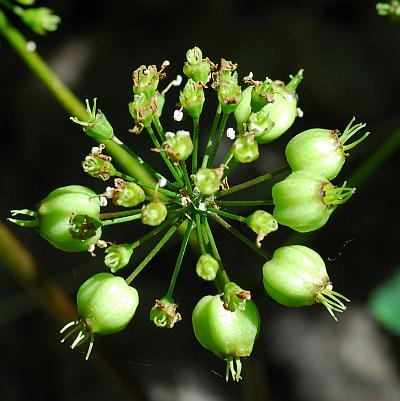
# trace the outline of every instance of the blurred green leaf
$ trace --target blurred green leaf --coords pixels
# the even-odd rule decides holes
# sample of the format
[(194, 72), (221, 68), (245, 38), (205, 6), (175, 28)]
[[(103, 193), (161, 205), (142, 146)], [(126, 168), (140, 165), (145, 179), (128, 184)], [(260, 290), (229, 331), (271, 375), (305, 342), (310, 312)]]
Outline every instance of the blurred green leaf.
[(370, 309), (373, 315), (380, 324), (389, 331), (396, 335), (400, 335), (400, 268), (397, 269), (393, 277), (383, 283), (372, 291), (370, 298)]

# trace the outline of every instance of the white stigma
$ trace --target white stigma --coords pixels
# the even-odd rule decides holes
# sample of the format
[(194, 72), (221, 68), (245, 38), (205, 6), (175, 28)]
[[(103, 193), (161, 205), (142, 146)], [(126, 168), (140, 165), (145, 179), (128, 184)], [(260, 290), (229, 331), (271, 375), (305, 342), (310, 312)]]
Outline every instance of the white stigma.
[(227, 137), (232, 140), (235, 139), (236, 135), (235, 130), (231, 127), (227, 129), (226, 134)]
[(158, 182), (158, 186), (162, 188), (166, 186), (167, 182), (166, 178), (165, 177), (161, 177)]
[(171, 85), (176, 86), (180, 86), (182, 82), (182, 77), (181, 75), (177, 75), (175, 79), (175, 81), (174, 79), (171, 83)]
[(183, 112), (180, 110), (175, 110), (173, 116), (173, 118), (174, 120), (179, 122), (182, 121), (183, 117)]
[(304, 112), (300, 109), (302, 108), (297, 108), (296, 111), (296, 116), (300, 118), (302, 118), (304, 114)]
[(99, 198), (100, 202), (100, 206), (103, 207), (107, 206), (108, 202), (107, 197), (105, 196), (100, 196)]
[(171, 132), (170, 133), (169, 131), (165, 133), (165, 137), (168, 139), (169, 138), (171, 138), (175, 136), (175, 133)]
[(96, 244), (99, 248), (107, 248), (108, 245), (106, 241), (102, 240), (98, 240)]
[(202, 211), (206, 211), (207, 209), (207, 207), (205, 203), (203, 202), (201, 202), (198, 207), (198, 210)]
[(26, 44), (26, 50), (29, 52), (34, 52), (36, 50), (37, 46), (35, 42), (33, 41), (28, 41)]

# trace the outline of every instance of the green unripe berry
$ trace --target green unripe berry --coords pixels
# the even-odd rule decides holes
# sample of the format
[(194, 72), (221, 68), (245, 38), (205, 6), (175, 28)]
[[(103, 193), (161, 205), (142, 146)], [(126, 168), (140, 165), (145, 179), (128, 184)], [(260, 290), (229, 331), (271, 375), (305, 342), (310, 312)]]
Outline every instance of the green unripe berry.
[(160, 201), (154, 201), (142, 206), (141, 217), (142, 223), (151, 226), (157, 226), (161, 224), (165, 219), (167, 215), (167, 209), (164, 203)]
[(346, 308), (342, 301), (338, 298), (348, 301), (348, 299), (334, 291), (326, 270), (325, 264), (320, 255), (308, 247), (297, 245), (283, 246), (275, 251), (271, 260), (265, 263), (263, 267), (263, 278), (264, 286), (268, 294), (275, 300), (283, 305), (291, 307), (297, 307), (311, 305), (317, 303), (322, 303), (327, 309), (333, 318), (337, 321), (334, 312), (343, 312)]
[(254, 342), (258, 334), (260, 322), (258, 310), (252, 301), (247, 301), (244, 309), (232, 312), (224, 308), (224, 303), (219, 295), (213, 296), (209, 295), (202, 298), (197, 304), (193, 311), (192, 318), (193, 327), (196, 338), (203, 347), (212, 352), (219, 357), (227, 361), (226, 380), (232, 375), (233, 380), (238, 381), (241, 379), (241, 364), (240, 357), (246, 357), (250, 355), (252, 351)]
[(126, 266), (129, 262), (134, 250), (132, 244), (123, 243), (121, 244), (113, 245), (107, 248), (105, 252), (106, 254), (104, 262), (107, 267), (110, 268), (111, 273), (115, 273), (119, 270)]
[(218, 191), (220, 186), (220, 176), (219, 172), (215, 169), (211, 169), (202, 167), (198, 171), (194, 177), (194, 182), (200, 191), (202, 193), (206, 195), (211, 195)]
[(83, 283), (79, 289), (77, 295), (77, 300), (79, 320), (70, 322), (59, 333), (63, 333), (69, 330), (61, 341), (63, 342), (71, 335), (79, 330), (77, 337), (71, 346), (72, 350), (90, 340), (89, 346), (86, 355), (86, 361), (89, 357), (94, 343), (95, 335), (109, 335), (123, 330), (128, 324), (134, 316), (139, 300), (137, 290), (127, 284), (123, 278), (115, 276), (110, 273), (98, 273), (93, 276)]
[(150, 319), (157, 327), (162, 328), (173, 328), (176, 323), (181, 320), (181, 314), (176, 312), (176, 310), (178, 305), (175, 303), (171, 297), (164, 297), (159, 300), (155, 300), (155, 305), (151, 308), (150, 315)]
[(326, 223), (330, 216), (339, 204), (346, 202), (355, 192), (355, 188), (347, 188), (343, 185), (342, 187), (336, 187), (325, 178), (312, 172), (301, 170), (292, 173), (285, 179), (275, 184), (272, 189), (272, 193), (273, 201), (275, 206), (273, 214), (278, 223), (289, 227), (298, 232), (307, 232), (315, 230), (321, 227)]
[(48, 8), (44, 7), (33, 8), (23, 9), (20, 7), (15, 7), (14, 9), (17, 14), (19, 14), (24, 23), (34, 32), (40, 35), (45, 35), (49, 31), (55, 31), (61, 21), (60, 17), (54, 14), (52, 10)]
[(138, 205), (145, 201), (145, 192), (140, 186), (135, 183), (130, 182), (126, 182), (120, 178), (115, 180), (116, 187), (113, 193), (113, 204), (117, 206), (129, 207), (133, 207)]
[(254, 135), (249, 134), (245, 133), (241, 137), (237, 138), (232, 146), (232, 153), (235, 159), (241, 163), (248, 163), (256, 160), (259, 156), (258, 144), (254, 139)]
[(325, 177), (330, 181), (338, 175), (348, 155), (347, 151), (351, 149), (366, 138), (369, 134), (368, 132), (354, 142), (346, 145), (346, 142), (356, 133), (361, 129), (365, 127), (365, 124), (357, 124), (353, 126), (354, 118), (353, 118), (342, 134), (338, 130), (316, 129), (311, 129), (304, 131), (292, 138), (287, 145), (285, 153), (288, 162), (293, 171), (302, 170), (312, 171)]
[(189, 79), (184, 88), (180, 93), (179, 100), (186, 113), (190, 116), (194, 118), (199, 117), (202, 111), (203, 105), (205, 101), (205, 97), (203, 87), (201, 84), (197, 83), (193, 80)]
[(208, 59), (209, 58), (203, 59), (201, 48), (195, 47), (188, 50), (186, 54), (187, 60), (184, 64), (183, 71), (186, 76), (196, 82), (200, 82), (207, 83), (211, 72), (211, 65)]
[(264, 112), (268, 112), (268, 117), (273, 123), (272, 127), (268, 130), (261, 134), (256, 135), (256, 139), (260, 144), (268, 143), (276, 139), (286, 132), (292, 125), (297, 115), (297, 96), (295, 91), (299, 83), (301, 82), (303, 74), (303, 70), (300, 70), (296, 76), (292, 77), (291, 81), (286, 86), (280, 81), (272, 81), (273, 91), (273, 101), (266, 104), (263, 108)]
[(22, 220), (14, 218), (9, 218), (8, 220), (21, 226), (36, 228), (39, 234), (53, 246), (64, 251), (73, 252), (77, 252), (86, 251), (89, 246), (97, 242), (101, 236), (101, 228), (98, 224), (93, 231), (86, 231), (82, 239), (77, 239), (72, 237), (70, 231), (71, 226), (70, 223), (71, 217), (81, 216), (78, 218), (83, 224), (88, 223), (98, 222), (100, 210), (100, 202), (98, 196), (90, 189), (82, 186), (74, 185), (59, 188), (53, 191), (39, 203), (36, 211), (28, 210), (15, 210), (11, 211), (13, 216), (22, 215), (33, 217), (31, 220)]
[(204, 280), (209, 281), (211, 281), (215, 279), (217, 272), (219, 268), (219, 262), (208, 253), (206, 254), (201, 255), (197, 262), (196, 267), (196, 272), (198, 276)]
[(234, 114), (237, 125), (239, 132), (243, 132), (243, 125), (247, 122), (252, 110), (251, 107), (251, 96), (253, 88), (254, 87), (250, 86), (248, 87), (242, 91), (242, 97), (239, 104), (236, 108), (234, 112)]
[(176, 135), (171, 134), (163, 144), (162, 147), (166, 152), (170, 160), (177, 164), (180, 161), (185, 161), (192, 153), (193, 149), (193, 145), (192, 140), (188, 131), (181, 130), (177, 131)]
[(276, 231), (278, 228), (278, 223), (276, 219), (269, 213), (265, 211), (261, 210), (257, 210), (246, 218), (246, 223), (248, 227), (254, 231), (257, 235), (257, 244), (260, 248), (261, 242), (265, 237), (267, 235), (272, 232)]

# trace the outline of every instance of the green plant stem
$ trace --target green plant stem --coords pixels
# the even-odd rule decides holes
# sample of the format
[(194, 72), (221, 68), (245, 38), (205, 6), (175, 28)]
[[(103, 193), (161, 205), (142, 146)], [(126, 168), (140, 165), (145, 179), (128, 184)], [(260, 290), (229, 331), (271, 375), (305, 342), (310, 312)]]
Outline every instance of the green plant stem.
[(215, 115), (209, 137), (208, 142), (206, 147), (206, 151), (203, 157), (202, 164), (203, 169), (207, 166), (214, 139), (219, 120), (221, 115), (222, 110), (220, 104), (218, 104), (217, 110)]
[(211, 217), (217, 221), (218, 223), (232, 234), (246, 245), (258, 254), (264, 258), (268, 260), (272, 258), (264, 251), (256, 246), (256, 244), (245, 236), (239, 231), (233, 227), (227, 222), (219, 216), (216, 214), (210, 213)]
[(141, 219), (141, 214), (140, 212), (138, 213), (133, 215), (121, 217), (114, 218), (109, 220), (102, 220), (101, 222), (101, 226), (103, 227), (116, 224), (123, 223), (127, 222)]
[(202, 229), (201, 220), (201, 215), (197, 213), (196, 212), (195, 218), (196, 228), (198, 240), (198, 242), (202, 256), (203, 255), (207, 253), (206, 250), (204, 242)]
[(210, 208), (209, 211), (211, 213), (215, 213), (221, 216), (231, 219), (241, 222), (245, 222), (246, 220), (246, 218), (241, 216), (224, 211), (214, 208)]
[(209, 225), (208, 220), (205, 216), (202, 216), (202, 222), (204, 227), (210, 244), (213, 257), (217, 260), (219, 264), (219, 268), (217, 274), (217, 278), (218, 278), (217, 282), (219, 291), (222, 292), (225, 285), (230, 281), (222, 263), (222, 261), (216, 245), (211, 229)]
[(192, 220), (188, 220), (187, 228), (186, 229), (182, 242), (178, 256), (176, 262), (172, 277), (168, 290), (167, 295), (167, 297), (173, 298), (173, 294), (177, 279), (179, 274), (183, 259), (188, 243), (192, 229), (193, 225), (193, 221)]
[(196, 174), (197, 170), (198, 154), (199, 131), (199, 117), (194, 117), (193, 120), (193, 143), (192, 164), (192, 174)]
[(176, 222), (179, 217), (179, 214), (178, 217), (175, 214), (174, 216), (168, 219), (147, 234), (135, 241), (131, 244), (134, 250), (140, 246), (155, 236), (166, 228), (172, 225)]
[(232, 159), (234, 160), (231, 160), (229, 165), (225, 168), (224, 173), (222, 179), (222, 180), (230, 175), (240, 163), (236, 159)]
[(189, 195), (192, 200), (192, 202), (194, 198), (192, 189), (189, 176), (188, 173), (185, 161), (181, 161), (180, 163), (183, 175), (184, 182), (187, 189)]
[(177, 193), (163, 188), (160, 188), (157, 184), (149, 183), (142, 181), (118, 171), (115, 173), (115, 177), (123, 178), (124, 180), (136, 183), (140, 186), (154, 190), (155, 193), (158, 192), (173, 198), (179, 198), (180, 194)]
[(125, 281), (129, 285), (137, 276), (147, 265), (152, 259), (161, 249), (175, 233), (177, 231), (178, 227), (177, 225), (172, 225), (166, 233), (161, 239), (137, 267), (128, 277)]
[(129, 209), (131, 210), (126, 210), (118, 212), (102, 213), (99, 215), (99, 219), (102, 220), (106, 220), (116, 218), (133, 215), (141, 212), (141, 209)]
[(222, 207), (243, 207), (264, 206), (269, 206), (273, 205), (273, 201), (271, 200), (249, 200), (251, 201), (244, 200), (232, 201), (228, 201), (214, 200), (215, 204)]
[[(182, 180), (174, 166), (168, 158), (168, 156), (164, 153), (166, 152), (161, 151), (160, 154), (171, 173), (180, 186), (183, 186), (184, 184)], [(150, 125), (148, 128), (147, 126), (147, 130), (153, 142), (155, 147), (158, 149), (162, 148), (161, 147), (160, 143), (156, 137), (154, 132)]]
[(162, 142), (164, 142), (166, 139), (164, 130), (160, 121), (159, 117), (155, 116), (153, 116), (153, 122), (157, 132), (159, 135)]
[(216, 194), (216, 198), (221, 198), (232, 194), (248, 188), (255, 185), (259, 184), (272, 178), (276, 176), (284, 173), (289, 171), (289, 168), (290, 167), (286, 166), (273, 172), (264, 174), (260, 176), (248, 181), (232, 187), (225, 191), (221, 191)]
[[(24, 37), (8, 20), (4, 13), (0, 9), (0, 32), (32, 71), (40, 80), (68, 113), (76, 117), (81, 120), (87, 120), (88, 116), (85, 106), (69, 89), (49, 67), (36, 51), (29, 51), (28, 41)], [(146, 182), (153, 182), (151, 175), (145, 170), (139, 162), (117, 144), (110, 140), (106, 141), (100, 141), (106, 145), (107, 153), (111, 155), (123, 169), (126, 172)]]
[(221, 122), (215, 142), (213, 144), (212, 152), (208, 161), (207, 166), (207, 167), (211, 167), (213, 165), (219, 146), (222, 139), (223, 134), (227, 120), (228, 120), (229, 114), (227, 114), (223, 113), (222, 119)]

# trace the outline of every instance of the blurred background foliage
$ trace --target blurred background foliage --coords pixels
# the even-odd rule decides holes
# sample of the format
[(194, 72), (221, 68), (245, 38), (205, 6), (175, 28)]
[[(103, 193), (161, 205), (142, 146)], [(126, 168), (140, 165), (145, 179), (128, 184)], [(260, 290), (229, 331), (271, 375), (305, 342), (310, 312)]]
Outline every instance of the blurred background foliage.
[[(200, 347), (192, 334), (190, 319), (192, 309), (201, 296), (215, 289), (197, 279), (194, 273), (195, 257), (187, 256), (175, 295), (184, 319), (171, 332), (155, 329), (147, 315), (155, 299), (164, 294), (178, 249), (176, 242), (163, 251), (136, 282), (142, 300), (133, 321), (123, 333), (97, 340), (95, 357), (87, 364), (80, 352), (73, 352), (59, 342), (58, 330), (73, 310), (60, 288), (72, 297), (84, 279), (104, 268), (100, 251), (97, 258), (62, 253), (51, 247), (31, 231), (7, 225), (7, 229), (24, 244), (17, 252), (7, 241), (8, 231), (1, 232), (0, 309), (0, 342), (2, 349), (0, 368), (0, 399), (5, 400), (158, 400), (213, 400), (330, 401), (398, 401), (400, 392), (399, 338), (379, 326), (367, 309), (372, 290), (392, 276), (399, 259), (400, 230), (398, 201), (400, 178), (398, 151), (365, 181), (351, 200), (334, 214), (327, 225), (305, 240), (324, 257), (334, 286), (353, 301), (337, 325), (320, 306), (289, 310), (269, 300), (262, 287), (261, 259), (216, 227), (219, 247), (233, 278), (251, 291), (262, 315), (262, 329), (252, 357), (245, 364), (244, 380), (240, 384), (224, 383), (224, 363)], [(142, 64), (159, 64), (167, 58), (171, 63), (166, 83), (180, 73), (186, 50), (197, 44), (215, 63), (222, 57), (238, 62), (241, 77), (252, 71), (257, 79), (269, 78), (285, 80), (302, 67), (306, 75), (299, 89), (300, 105), (305, 113), (284, 136), (264, 149), (261, 157), (249, 166), (238, 168), (230, 181), (239, 182), (283, 165), (285, 144), (293, 135), (307, 128), (344, 128), (353, 115), (365, 122), (372, 135), (354, 151), (336, 182), (344, 181), (400, 127), (399, 89), (400, 27), (377, 15), (374, 1), (354, 0), (253, 1), (227, 0), (193, 2), (165, 0), (147, 0), (107, 2), (51, 1), (44, 3), (63, 18), (58, 31), (41, 38), (22, 28), (27, 37), (35, 41), (39, 52), (81, 99), (97, 97), (99, 106), (107, 115), (119, 137), (156, 166), (162, 166), (158, 155), (150, 152), (150, 140), (144, 135), (134, 137), (127, 131), (133, 124), (126, 105), (132, 99), (131, 70)], [(105, 185), (83, 174), (80, 163), (93, 144), (68, 118), (67, 114), (0, 37), (0, 121), (2, 172), (1, 218), (4, 223), (10, 209), (31, 207), (56, 187), (76, 183), (103, 192)], [(107, 229), (107, 240), (137, 239), (140, 228), (130, 224)], [(299, 243), (304, 236), (295, 236), (283, 227), (263, 243), (270, 252), (288, 240)], [(7, 268), (20, 257), (28, 267), (39, 266), (39, 278), (16, 277)], [(179, 90), (171, 90), (163, 117), (164, 127), (173, 130), (176, 126), (171, 117)], [(385, 300), (377, 293), (370, 304), (399, 302), (399, 286), (393, 280)], [(200, 122), (203, 130), (210, 126), (215, 104), (210, 94)], [(270, 197), (270, 184), (254, 188), (254, 198)], [(400, 311), (394, 307), (389, 319), (399, 331)], [(55, 304), (49, 305), (43, 294), (51, 294)], [(135, 261), (144, 256), (141, 250)]]

